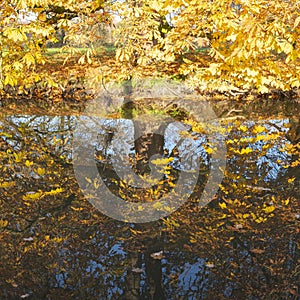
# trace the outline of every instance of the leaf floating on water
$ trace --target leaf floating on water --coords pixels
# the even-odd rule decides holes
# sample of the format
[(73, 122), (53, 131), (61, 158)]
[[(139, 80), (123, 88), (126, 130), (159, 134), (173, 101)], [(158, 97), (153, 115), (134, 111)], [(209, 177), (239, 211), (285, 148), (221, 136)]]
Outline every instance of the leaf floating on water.
[(204, 265), (208, 268), (214, 268), (215, 267), (214, 263), (211, 263), (209, 262)]
[(154, 259), (161, 260), (164, 256), (163, 255), (163, 251), (158, 251), (160, 252), (156, 252), (149, 255)]
[(131, 228), (130, 227), (130, 231), (135, 235), (137, 234), (141, 234), (144, 232), (136, 230), (135, 230)]
[(237, 129), (239, 129), (244, 132), (247, 132), (248, 128), (246, 126), (242, 125)]
[(151, 206), (156, 209), (161, 209), (163, 206), (161, 202), (158, 201), (156, 202)]
[(11, 188), (15, 186), (15, 182), (13, 181), (10, 182), (6, 181), (5, 182), (1, 182), (0, 184), (0, 188)]
[(269, 213), (273, 212), (276, 208), (275, 206), (269, 206), (265, 208), (263, 208), (263, 209), (265, 213)]
[(252, 253), (257, 254), (261, 254), (265, 252), (265, 250), (259, 249), (254, 249), (250, 250)]
[(84, 209), (82, 207), (76, 208), (78, 207), (71, 206), (71, 209), (75, 211), (81, 211)]
[(152, 164), (160, 166), (170, 164), (168, 163), (172, 162), (174, 158), (172, 157), (168, 158), (160, 158), (152, 160), (151, 161)]
[(86, 177), (85, 176), (85, 180), (89, 183), (90, 183), (91, 185), (92, 181), (90, 178)]
[(137, 273), (144, 273), (144, 270), (140, 268), (134, 268), (133, 267), (132, 272)]
[(294, 182), (296, 178), (294, 177), (290, 178), (288, 178), (288, 183), (293, 183)]
[(243, 227), (243, 225), (241, 224), (236, 224), (235, 227), (237, 229), (242, 229)]
[(23, 196), (23, 200), (35, 200), (40, 198), (43, 194), (43, 192), (41, 191), (37, 191), (39, 192), (29, 192), (25, 195)]
[(256, 125), (253, 130), (253, 133), (258, 134), (266, 131), (266, 128), (265, 127), (260, 125)]
[(219, 203), (219, 206), (223, 209), (227, 208), (227, 206), (225, 202), (221, 203)]
[(6, 220), (1, 220), (0, 218), (0, 228), (4, 228), (7, 227), (7, 226), (9, 222)]
[(212, 148), (211, 148), (207, 146), (206, 145), (205, 150), (207, 154), (211, 154), (216, 150)]
[(63, 189), (61, 188), (55, 188), (57, 189), (53, 189), (50, 191), (45, 193), (48, 195), (55, 195), (59, 193), (62, 193), (63, 191)]
[(28, 160), (26, 160), (25, 165), (27, 167), (31, 167), (29, 166), (33, 165), (33, 162)]
[(288, 199), (282, 201), (282, 204), (287, 205), (288, 205), (290, 201), (289, 197)]
[(24, 241), (31, 242), (34, 240), (33, 237), (28, 237), (30, 238), (23, 238)]
[(45, 169), (44, 168), (40, 168), (40, 166), (37, 170), (37, 174), (40, 176), (43, 176), (45, 173)]

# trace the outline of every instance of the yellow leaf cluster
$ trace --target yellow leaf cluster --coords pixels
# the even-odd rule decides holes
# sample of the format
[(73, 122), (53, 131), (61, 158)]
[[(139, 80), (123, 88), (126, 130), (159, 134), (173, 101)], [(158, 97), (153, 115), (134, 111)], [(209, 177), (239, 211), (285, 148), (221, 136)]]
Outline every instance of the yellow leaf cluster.
[(230, 90), (247, 91), (256, 89), (263, 94), (275, 89), (286, 90), (300, 86), (299, 73), (299, 43), (300, 27), (299, 15), (300, 9), (297, 1), (236, 1), (231, 4), (227, 1), (203, 1), (185, 0), (173, 1), (151, 0), (146, 2), (134, 1), (118, 2), (115, 9), (123, 13), (117, 44), (118, 48), (116, 58), (122, 61), (128, 61), (128, 67), (134, 70), (136, 65), (157, 64), (162, 61), (168, 64), (174, 62), (181, 64), (175, 75), (182, 75), (187, 78), (190, 84), (204, 90), (216, 90), (223, 91)]

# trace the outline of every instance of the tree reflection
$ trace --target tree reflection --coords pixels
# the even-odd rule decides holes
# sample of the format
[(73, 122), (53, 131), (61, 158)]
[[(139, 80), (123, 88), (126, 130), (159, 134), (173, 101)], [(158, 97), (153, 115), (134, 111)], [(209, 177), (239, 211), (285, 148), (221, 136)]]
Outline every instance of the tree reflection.
[[(197, 205), (207, 169), (200, 173), (199, 185), (188, 202), (170, 216), (159, 221), (145, 224), (131, 224), (112, 220), (96, 210), (85, 200), (76, 183), (71, 162), (72, 154), (71, 149), (72, 131), (75, 125), (75, 117), (6, 116), (0, 120), (0, 171), (0, 203), (1, 211), (0, 224), (1, 254), (0, 277), (1, 299), (14, 299), (27, 296), (33, 299), (254, 299), (295, 299), (299, 298), (300, 280), (299, 263), (300, 259), (299, 230), (300, 211), (299, 204), (299, 114), (298, 105), (282, 104), (273, 111), (265, 103), (256, 103), (241, 112), (228, 114), (232, 109), (241, 110), (240, 104), (223, 103), (222, 109), (217, 108), (223, 119), (222, 132), (227, 135), (227, 166), (221, 188), (213, 201), (201, 210)], [(134, 160), (145, 173), (151, 156), (157, 153), (166, 154), (165, 138), (142, 134), (132, 147), (143, 160)], [(104, 174), (114, 177), (109, 163), (104, 171), (104, 160), (97, 159)], [(194, 134), (197, 138), (197, 129), (191, 120), (187, 120)], [(244, 118), (232, 118), (235, 114), (243, 114)], [(153, 253), (161, 253), (155, 260)], [(109, 156), (109, 150), (106, 146), (107, 152), (101, 154)], [(98, 155), (105, 147), (100, 147)], [(117, 184), (113, 187), (119, 191)]]

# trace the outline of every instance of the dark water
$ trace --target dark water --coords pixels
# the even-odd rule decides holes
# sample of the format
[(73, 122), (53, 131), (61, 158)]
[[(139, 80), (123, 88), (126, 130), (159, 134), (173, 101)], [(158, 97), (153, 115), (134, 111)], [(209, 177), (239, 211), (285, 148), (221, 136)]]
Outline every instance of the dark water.
[[(299, 163), (300, 139), (299, 104), (294, 101), (275, 102), (261, 100), (247, 103), (216, 102), (212, 104), (220, 123), (213, 123), (214, 139), (207, 135), (205, 125), (179, 113), (154, 134), (144, 128), (136, 139), (137, 124), (119, 114), (113, 118), (99, 119), (91, 125), (88, 120), (86, 130), (78, 133), (78, 125), (83, 118), (70, 114), (60, 116), (23, 113), (13, 114), (2, 109), (0, 123), (0, 256), (0, 299), (267, 299), (300, 299), (300, 250)], [(130, 218), (128, 222), (119, 221), (104, 214), (93, 206), (88, 192), (106, 188), (114, 195), (128, 202), (137, 203), (137, 214), (146, 216), (142, 205), (159, 199), (170, 193), (179, 181), (181, 174), (189, 174), (183, 186), (196, 182), (188, 198), (174, 211), (168, 206), (154, 208), (165, 213), (164, 218), (144, 223), (132, 223), (130, 217), (118, 206), (118, 215)], [(152, 159), (158, 154), (165, 159), (164, 172), (153, 186), (141, 189), (120, 176), (128, 174), (124, 161), (130, 157), (132, 175), (149, 175), (160, 162)], [(98, 127), (93, 160), (101, 182), (92, 177), (87, 161), (74, 161), (74, 153), (80, 158), (91, 138), (89, 133), (96, 123)], [(198, 206), (211, 174), (220, 172), (225, 176), (205, 207)], [(79, 164), (86, 190), (82, 189), (74, 164)], [(218, 150), (223, 145), (226, 149), (226, 165), (222, 164), (222, 156)], [(161, 110), (146, 110), (151, 115), (162, 115)]]

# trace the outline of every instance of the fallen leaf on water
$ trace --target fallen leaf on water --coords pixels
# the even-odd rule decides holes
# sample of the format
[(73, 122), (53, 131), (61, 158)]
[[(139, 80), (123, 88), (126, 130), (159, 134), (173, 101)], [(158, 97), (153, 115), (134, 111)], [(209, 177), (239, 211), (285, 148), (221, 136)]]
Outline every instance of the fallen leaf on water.
[(265, 250), (259, 249), (252, 249), (251, 252), (255, 254), (261, 254), (265, 252)]
[(161, 260), (163, 257), (163, 251), (158, 251), (160, 252), (156, 252), (149, 255), (154, 259), (156, 259)]
[(235, 227), (237, 229), (242, 229), (243, 227), (243, 225), (241, 224), (236, 224)]
[(215, 267), (214, 263), (211, 263), (209, 262), (204, 265), (208, 268), (214, 268)]
[(28, 237), (30, 238), (23, 238), (24, 241), (26, 241), (30, 242), (34, 240), (33, 237)]
[(132, 272), (137, 273), (144, 273), (144, 270), (140, 268), (134, 268), (133, 267)]

